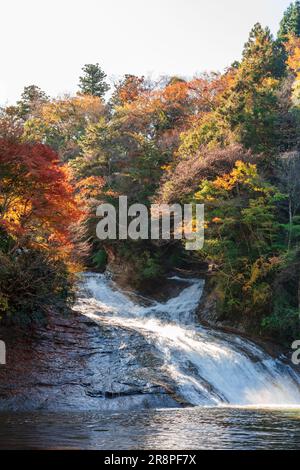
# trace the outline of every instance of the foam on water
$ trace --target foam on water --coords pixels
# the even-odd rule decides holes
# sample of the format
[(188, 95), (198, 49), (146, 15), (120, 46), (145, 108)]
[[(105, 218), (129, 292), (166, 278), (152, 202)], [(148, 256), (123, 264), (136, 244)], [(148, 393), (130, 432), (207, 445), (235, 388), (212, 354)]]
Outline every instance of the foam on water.
[(114, 283), (102, 274), (85, 274), (82, 285), (82, 292), (75, 308), (95, 321), (138, 332), (144, 340), (154, 346), (157, 356), (164, 361), (162, 369), (176, 385), (178, 394), (192, 405), (220, 405), (225, 404), (241, 406), (281, 406), (300, 405), (300, 380), (292, 368), (278, 360), (274, 360), (261, 349), (249, 341), (237, 336), (213, 331), (199, 325), (194, 315), (203, 291), (204, 281), (197, 279), (186, 280), (183, 288), (177, 296), (165, 302), (151, 302), (146, 306), (120, 291)]

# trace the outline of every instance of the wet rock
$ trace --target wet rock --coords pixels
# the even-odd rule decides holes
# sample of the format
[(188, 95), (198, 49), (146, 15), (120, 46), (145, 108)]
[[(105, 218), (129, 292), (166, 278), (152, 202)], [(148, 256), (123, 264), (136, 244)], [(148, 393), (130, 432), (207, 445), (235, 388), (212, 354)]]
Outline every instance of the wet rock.
[[(29, 334), (17, 329), (13, 330), (1, 327), (0, 338), (6, 342), (7, 350), (7, 364), (0, 367), (0, 410), (20, 411), (39, 410), (61, 411), (66, 410), (89, 410), (122, 409), (179, 406), (170, 396), (162, 381), (159, 385), (152, 380), (145, 366), (145, 358), (140, 365), (138, 351), (140, 344), (138, 335), (120, 328), (97, 324), (75, 311), (64, 319), (53, 313), (50, 317), (48, 327), (41, 327)], [(144, 350), (142, 357), (148, 354)]]

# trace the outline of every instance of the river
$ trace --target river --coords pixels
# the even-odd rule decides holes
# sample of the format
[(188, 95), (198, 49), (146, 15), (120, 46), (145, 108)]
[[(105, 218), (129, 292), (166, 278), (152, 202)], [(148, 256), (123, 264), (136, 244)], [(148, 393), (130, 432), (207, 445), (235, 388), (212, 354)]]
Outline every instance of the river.
[(101, 449), (108, 450), (142, 449), (146, 450), (222, 449), (300, 449), (300, 409), (251, 409), (219, 407), (193, 407), (195, 408), (148, 410), (125, 412), (36, 413), (17, 414), (13, 417), (9, 414), (0, 414), (0, 448), (11, 449)]
[[(83, 294), (78, 300), (77, 309), (96, 322), (106, 323), (138, 332), (140, 336), (141, 348), (147, 343), (153, 346), (152, 351), (160, 365), (159, 371), (171, 381), (178, 394), (190, 405), (218, 405), (226, 403), (233, 405), (300, 405), (300, 379), (291, 368), (279, 360), (275, 360), (254, 344), (236, 335), (226, 334), (211, 330), (199, 325), (195, 313), (203, 291), (204, 280), (173, 278), (174, 280), (183, 282), (184, 286), (179, 294), (165, 302), (158, 302), (143, 298), (132, 300), (124, 293), (117, 289), (113, 282), (102, 275), (88, 273), (83, 285)], [(156, 366), (154, 373), (158, 373)]]
[[(105, 368), (99, 376), (90, 368), (87, 375), (94, 377), (70, 388), (64, 395), (49, 395), (34, 408), (19, 412), (18, 405), (14, 405), (14, 413), (7, 412), (4, 407), (0, 416), (0, 448), (73, 448), (98, 449), (295, 449), (300, 447), (300, 377), (283, 358), (274, 359), (254, 343), (238, 336), (209, 329), (199, 324), (195, 313), (203, 291), (204, 281), (200, 279), (185, 279), (174, 277), (169, 280), (177, 285), (176, 295), (166, 300), (158, 301), (120, 290), (110, 278), (102, 274), (87, 273), (82, 278), (75, 310), (99, 327), (99, 332), (108, 329), (109, 334), (104, 337), (106, 350), (91, 356), (90, 365)], [(71, 394), (76, 387), (76, 396)], [(55, 396), (57, 405), (53, 406)]]

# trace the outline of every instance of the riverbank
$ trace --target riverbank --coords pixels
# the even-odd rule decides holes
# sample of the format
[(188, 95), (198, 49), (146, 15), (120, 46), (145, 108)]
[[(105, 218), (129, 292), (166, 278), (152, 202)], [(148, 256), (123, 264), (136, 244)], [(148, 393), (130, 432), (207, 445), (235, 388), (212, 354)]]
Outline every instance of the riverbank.
[(294, 350), (286, 344), (283, 344), (273, 339), (260, 329), (258, 327), (253, 318), (247, 318), (241, 315), (240, 318), (232, 319), (226, 318), (219, 310), (217, 305), (218, 301), (218, 296), (215, 289), (213, 276), (206, 274), (202, 276), (205, 280), (203, 292), (197, 310), (197, 315), (200, 323), (207, 327), (212, 328), (221, 332), (232, 334), (236, 334), (248, 340), (252, 341), (267, 352), (271, 357), (280, 359), (291, 366), (293, 365), (291, 359)]
[(0, 338), (5, 341), (7, 350), (7, 364), (0, 366), (0, 410), (20, 411), (45, 410), (50, 411), (116, 409), (180, 406), (180, 404), (171, 398), (172, 390), (150, 379), (147, 369), (146, 363), (151, 361), (151, 350), (145, 351), (140, 359), (144, 359), (145, 364), (138, 364), (131, 359), (138, 355), (136, 349), (138, 345), (135, 334), (130, 332), (130, 343), (124, 341), (124, 334), (128, 338), (128, 332), (116, 327), (97, 324), (78, 312), (72, 311), (64, 318), (54, 312), (50, 312), (47, 326), (37, 328), (31, 332), (16, 328), (0, 328)]

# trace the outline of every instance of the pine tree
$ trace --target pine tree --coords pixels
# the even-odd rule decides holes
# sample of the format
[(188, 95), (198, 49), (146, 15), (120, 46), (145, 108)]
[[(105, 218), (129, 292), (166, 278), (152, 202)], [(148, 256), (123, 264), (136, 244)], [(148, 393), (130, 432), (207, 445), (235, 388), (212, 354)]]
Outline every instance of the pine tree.
[(280, 28), (278, 34), (278, 38), (281, 42), (285, 42), (286, 39), (289, 34), (295, 34), (296, 36), (300, 36), (300, 1), (297, 0), (289, 6), (285, 12), (280, 24)]
[(105, 93), (109, 90), (110, 86), (105, 82), (106, 76), (105, 72), (100, 67), (99, 63), (94, 64), (87, 64), (82, 68), (84, 75), (79, 78), (79, 87), (82, 94), (92, 95), (100, 97), (103, 97)]
[(252, 149), (257, 152), (271, 151), (275, 143), (276, 125), (278, 113), (278, 108), (277, 91), (279, 83), (277, 78), (278, 74), (277, 51), (276, 47), (269, 29), (263, 28), (260, 24), (256, 24), (250, 33), (249, 39), (245, 46), (243, 53), (243, 58), (236, 73), (232, 86), (226, 94), (223, 105), (220, 110), (221, 117), (229, 124), (230, 128), (235, 134), (237, 139), (247, 147)]
[(277, 73), (277, 60), (274, 41), (269, 27), (263, 28), (260, 23), (256, 23), (250, 32), (248, 40), (244, 46), (243, 55), (243, 60), (241, 65), (243, 69), (247, 70), (247, 62), (250, 67), (250, 71), (255, 72), (258, 78), (262, 78), (268, 76), (275, 76)]

